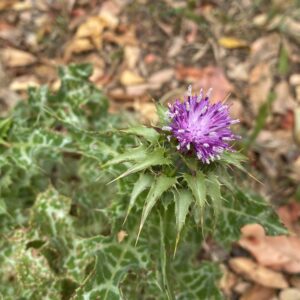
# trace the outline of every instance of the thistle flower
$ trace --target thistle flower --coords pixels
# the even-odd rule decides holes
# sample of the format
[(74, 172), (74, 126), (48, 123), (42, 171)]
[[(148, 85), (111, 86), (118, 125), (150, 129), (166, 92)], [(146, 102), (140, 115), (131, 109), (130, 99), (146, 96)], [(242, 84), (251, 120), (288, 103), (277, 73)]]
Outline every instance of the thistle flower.
[(200, 94), (192, 96), (192, 89), (189, 85), (188, 95), (181, 104), (177, 99), (174, 104), (169, 104), (169, 109), (167, 112), (170, 122), (169, 126), (164, 126), (163, 129), (169, 132), (168, 139), (175, 138), (178, 142), (177, 149), (182, 152), (192, 152), (204, 163), (208, 164), (216, 159), (219, 159), (223, 151), (233, 151), (228, 142), (241, 138), (231, 132), (230, 126), (239, 122), (239, 120), (233, 120), (229, 114), (228, 106), (220, 102), (213, 104), (210, 103), (209, 98), (211, 92), (211, 88), (203, 98), (202, 88)]

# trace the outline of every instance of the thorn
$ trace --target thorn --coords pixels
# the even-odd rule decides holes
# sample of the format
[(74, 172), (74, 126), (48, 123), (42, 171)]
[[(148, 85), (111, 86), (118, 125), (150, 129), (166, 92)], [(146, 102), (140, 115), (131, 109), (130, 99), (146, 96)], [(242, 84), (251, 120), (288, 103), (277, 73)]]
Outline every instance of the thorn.
[(186, 104), (186, 110), (189, 111), (190, 111), (190, 103), (188, 101), (184, 104)]
[(210, 98), (211, 94), (213, 89), (211, 88), (209, 88), (206, 94), (206, 98)]
[(187, 92), (187, 96), (190, 97), (192, 96), (192, 85), (189, 85), (188, 88)]

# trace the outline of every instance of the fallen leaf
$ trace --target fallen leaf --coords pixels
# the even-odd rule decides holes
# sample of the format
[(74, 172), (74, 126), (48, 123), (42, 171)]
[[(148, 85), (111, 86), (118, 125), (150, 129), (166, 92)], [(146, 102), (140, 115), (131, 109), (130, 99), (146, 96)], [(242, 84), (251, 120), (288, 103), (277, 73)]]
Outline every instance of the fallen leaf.
[(6, 48), (1, 50), (0, 54), (4, 65), (8, 67), (21, 67), (28, 66), (35, 63), (37, 61), (36, 57), (29, 53), (18, 49), (12, 48)]
[(273, 81), (271, 68), (268, 63), (263, 62), (258, 64), (251, 70), (249, 78), (249, 92), (250, 104), (256, 116), (262, 104), (266, 102), (269, 96), (271, 89)]
[[(111, 31), (107, 31), (103, 33), (103, 40), (113, 43), (117, 43), (116, 44), (121, 46), (130, 45), (134, 46), (138, 45), (138, 42), (136, 36), (136, 31), (134, 26), (130, 26), (123, 29), (124, 32), (121, 34), (115, 34), (117, 33)], [(120, 26), (117, 28), (120, 29)]]
[(128, 234), (126, 231), (122, 230), (118, 232), (117, 237), (119, 243), (121, 243), (125, 238), (126, 236), (127, 238)]
[(22, 11), (32, 9), (33, 5), (32, 1), (28, 0), (24, 0), (26, 1), (20, 1), (14, 4), (13, 3), (12, 9), (16, 11)]
[(270, 63), (271, 61), (275, 62), (278, 60), (280, 48), (281, 39), (279, 34), (277, 33), (274, 33), (261, 37), (253, 42), (251, 45), (251, 48), (250, 55), (249, 59), (251, 66), (254, 66), (261, 63)]
[(254, 286), (247, 290), (245, 294), (239, 299), (242, 300), (258, 300), (258, 296), (259, 298), (259, 300), (269, 300), (273, 298), (276, 294), (274, 289), (259, 285), (254, 285)]
[(291, 94), (288, 82), (284, 80), (282, 80), (276, 85), (275, 90), (276, 97), (272, 105), (272, 109), (274, 113), (283, 114), (285, 114), (287, 111), (292, 110), (296, 107), (296, 103)]
[(171, 58), (177, 56), (181, 51), (185, 42), (184, 42), (183, 38), (179, 36), (174, 38), (172, 43), (168, 51), (167, 56)]
[(258, 224), (252, 224), (244, 226), (241, 230), (242, 236), (238, 243), (240, 246), (250, 252), (255, 258), (260, 265), (264, 266), (269, 267), (275, 270), (282, 270), (289, 273), (295, 273), (300, 272), (300, 238), (293, 236), (266, 236), (264, 228)]
[(71, 40), (69, 44), (66, 47), (64, 53), (64, 59), (65, 61), (69, 61), (73, 53), (80, 53), (92, 50), (95, 48), (94, 44), (92, 43), (90, 39), (85, 38), (81, 38), (79, 39), (75, 39)]
[(127, 45), (127, 46), (124, 47), (124, 58), (126, 63), (128, 67), (128, 68), (133, 69), (135, 68), (138, 61), (140, 57), (140, 54), (141, 52), (139, 47)]
[(9, 87), (12, 91), (16, 91), (18, 92), (25, 91), (30, 87), (39, 87), (40, 85), (40, 83), (38, 79), (33, 75), (23, 75), (25, 76), (16, 77), (11, 83)]
[(8, 9), (12, 7), (12, 5), (15, 5), (13, 4), (19, 0), (1, 0), (0, 3), (0, 11)]
[(248, 45), (247, 41), (243, 40), (233, 37), (223, 37), (218, 40), (219, 45), (223, 47), (228, 49), (232, 49), (248, 47)]
[(288, 287), (288, 283), (285, 278), (282, 274), (269, 269), (265, 267), (261, 266), (256, 263), (251, 259), (243, 257), (236, 257), (238, 258), (233, 258), (229, 260), (229, 264), (232, 269), (237, 273), (252, 281), (257, 283), (266, 287), (276, 288), (280, 289)]
[(229, 93), (233, 91), (233, 87), (230, 83), (225, 76), (223, 71), (220, 68), (212, 66), (207, 67), (203, 68), (204, 69), (191, 67), (179, 66), (176, 70), (176, 75), (177, 79), (182, 80), (189, 82), (193, 82), (193, 89), (197, 91), (201, 88), (205, 90), (211, 88), (213, 89), (212, 96), (212, 101), (216, 100), (218, 101), (223, 99), (227, 97)]
[(120, 82), (125, 86), (128, 86), (143, 83), (145, 81), (144, 78), (137, 74), (132, 71), (128, 70), (124, 70), (121, 74), (120, 78)]
[(300, 86), (300, 74), (292, 74), (290, 77), (289, 81), (292, 86)]
[(230, 297), (230, 296), (232, 293), (233, 288), (236, 284), (238, 280), (237, 276), (232, 272), (228, 270), (228, 268), (223, 267), (222, 270), (223, 275), (221, 279), (219, 284), (220, 288), (226, 296)]
[(291, 177), (295, 182), (299, 183), (300, 181), (300, 156), (298, 156), (298, 157), (293, 163)]
[(300, 108), (298, 105), (298, 107), (294, 109), (294, 138), (297, 144), (300, 145)]
[(297, 223), (300, 218), (300, 203), (296, 202), (293, 202), (289, 203), (280, 207), (277, 211), (278, 214), (281, 220), (286, 227), (292, 232), (299, 232), (300, 234), (300, 228), (297, 228), (297, 230), (295, 230), (295, 226), (299, 226)]
[(300, 300), (300, 291), (297, 289), (293, 288), (289, 288), (280, 292), (279, 296), (279, 300)]
[(299, 291), (300, 289), (300, 277), (299, 275), (295, 275), (291, 277), (290, 280), (291, 286), (292, 286), (298, 289)]
[(175, 73), (174, 69), (168, 68), (166, 69), (164, 69), (152, 74), (149, 78), (148, 81), (151, 83), (155, 83), (160, 84), (160, 86), (168, 82), (175, 77)]
[(103, 19), (98, 16), (90, 16), (85, 22), (80, 25), (76, 32), (75, 36), (75, 40), (81, 39), (85, 39), (89, 38), (93, 41), (92, 42), (97, 49), (101, 49), (100, 48), (102, 44), (102, 33), (105, 27), (105, 22), (104, 24)]
[(286, 19), (285, 17), (283, 24), (282, 23), (282, 28), (283, 32), (287, 33), (290, 36), (300, 43), (300, 22), (293, 19), (289, 17), (287, 17)]
[(157, 123), (158, 119), (157, 113), (156, 106), (154, 103), (150, 102), (143, 102), (136, 100), (134, 103), (134, 109), (140, 114), (141, 120), (144, 123), (148, 123), (153, 124)]
[(251, 282), (241, 281), (242, 279), (240, 276), (240, 282), (239, 282), (235, 285), (233, 291), (234, 289), (234, 292), (240, 295), (244, 294), (247, 290), (251, 288), (252, 284), (249, 283)]

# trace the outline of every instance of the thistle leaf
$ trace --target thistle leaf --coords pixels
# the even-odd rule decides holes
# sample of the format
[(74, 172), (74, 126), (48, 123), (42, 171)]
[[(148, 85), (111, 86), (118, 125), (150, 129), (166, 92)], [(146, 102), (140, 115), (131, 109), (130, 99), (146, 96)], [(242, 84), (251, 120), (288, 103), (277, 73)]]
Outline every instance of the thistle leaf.
[(207, 191), (207, 195), (209, 195), (212, 201), (212, 205), (216, 218), (219, 213), (221, 209), (222, 205), (221, 200), (222, 200), (221, 189), (221, 185), (217, 177), (217, 176), (212, 173), (211, 172), (208, 176), (208, 177), (206, 180)]
[(153, 181), (153, 176), (146, 174), (141, 174), (137, 182), (134, 184), (133, 191), (132, 191), (129, 203), (128, 208), (125, 219), (123, 223), (123, 225), (126, 221), (131, 210), (135, 203), (138, 196), (146, 189), (151, 186), (151, 185)]
[(174, 178), (168, 177), (164, 175), (160, 175), (152, 186), (147, 196), (143, 210), (139, 229), (138, 233), (137, 240), (138, 241), (140, 233), (149, 214), (156, 203), (159, 200), (160, 196), (172, 186), (176, 183), (176, 178)]
[(219, 300), (224, 299), (220, 291), (217, 286), (217, 281), (221, 278), (221, 273), (219, 267), (215, 263), (209, 262), (202, 262), (200, 266), (196, 268), (192, 266), (186, 266), (181, 270), (176, 270), (176, 274), (180, 279), (180, 291), (176, 295), (176, 299), (181, 300), (196, 300), (200, 299)]
[(155, 129), (144, 126), (135, 126), (137, 127), (132, 127), (122, 131), (126, 133), (132, 134), (143, 137), (147, 140), (152, 143), (154, 143), (158, 140), (160, 136), (158, 132)]
[(175, 213), (177, 230), (177, 234), (175, 247), (174, 254), (175, 255), (180, 236), (181, 231), (185, 222), (186, 217), (188, 213), (190, 205), (191, 205), (193, 198), (193, 197), (192, 193), (188, 190), (184, 189), (177, 190), (179, 191), (174, 192), (175, 206)]
[[(261, 224), (265, 228), (268, 235), (274, 235), (287, 234), (288, 232), (280, 221), (276, 213), (262, 197), (239, 191), (234, 196), (225, 197), (226, 201), (223, 201), (222, 208), (217, 220), (215, 229), (213, 232), (214, 238), (220, 243), (225, 246), (230, 246), (232, 242), (238, 240), (240, 235), (240, 228), (246, 224), (255, 223)], [(210, 223), (210, 218), (208, 214), (206, 221)], [(211, 228), (213, 226), (207, 226)]]
[(201, 224), (203, 224), (204, 210), (204, 208), (207, 202), (206, 197), (207, 189), (206, 191), (205, 176), (201, 171), (197, 171), (196, 176), (193, 176), (188, 174), (184, 174), (184, 178), (188, 185), (196, 201), (196, 203), (200, 211), (200, 216)]
[(105, 167), (127, 161), (140, 161), (145, 159), (147, 155), (146, 148), (144, 145), (140, 146), (139, 147), (130, 149), (130, 151), (120, 154), (114, 158), (110, 160), (105, 164), (102, 166)]
[(157, 149), (151, 153), (149, 153), (145, 159), (141, 161), (140, 161), (135, 164), (125, 172), (112, 181), (109, 183), (111, 183), (122, 178), (134, 173), (144, 170), (152, 166), (163, 165), (169, 164), (171, 163), (170, 159), (165, 157), (163, 149)]

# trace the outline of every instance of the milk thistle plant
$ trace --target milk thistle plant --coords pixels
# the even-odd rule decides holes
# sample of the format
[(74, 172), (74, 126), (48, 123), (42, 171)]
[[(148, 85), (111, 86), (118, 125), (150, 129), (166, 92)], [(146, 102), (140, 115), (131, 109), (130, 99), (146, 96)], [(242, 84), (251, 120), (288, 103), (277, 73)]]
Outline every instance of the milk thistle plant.
[(224, 299), (217, 285), (222, 275), (219, 265), (220, 261), (212, 260), (206, 253), (206, 260), (200, 259), (201, 245), (208, 240), (228, 252), (232, 243), (238, 239), (241, 226), (250, 223), (261, 223), (270, 235), (286, 233), (276, 215), (260, 196), (250, 191), (247, 184), (248, 177), (238, 143), (240, 137), (231, 130), (238, 121), (230, 118), (230, 108), (226, 102), (210, 103), (210, 92), (194, 94), (190, 88), (182, 101), (170, 99), (168, 107), (158, 104), (157, 111), (160, 121), (154, 126), (135, 125), (128, 128), (128, 118), (123, 115), (112, 115), (108, 113), (108, 100), (88, 79), (92, 71), (91, 66), (83, 64), (60, 68), (61, 88), (54, 94), (45, 87), (29, 90), (29, 100), (20, 102), (8, 116), (0, 120), (0, 231), (2, 237), (0, 243), (0, 295), (5, 299), (97, 299), (101, 300), (170, 299), (188, 300)]

